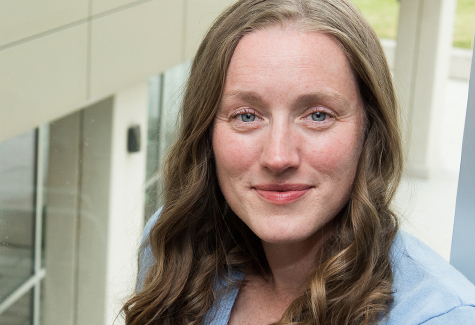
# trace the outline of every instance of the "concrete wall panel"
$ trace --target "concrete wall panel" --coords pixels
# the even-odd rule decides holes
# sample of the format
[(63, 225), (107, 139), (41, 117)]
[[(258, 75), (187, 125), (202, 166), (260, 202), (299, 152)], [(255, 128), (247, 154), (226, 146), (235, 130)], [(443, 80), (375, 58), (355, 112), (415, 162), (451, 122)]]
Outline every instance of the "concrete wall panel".
[(185, 58), (189, 59), (193, 58), (200, 43), (212, 23), (223, 10), (235, 1), (231, 0), (188, 0), (186, 10), (186, 24), (185, 47)]
[(44, 298), (43, 302), (44, 308), (44, 324), (53, 325), (74, 325), (76, 310), (75, 296), (77, 288), (76, 278), (77, 262), (77, 242), (79, 218), (80, 162), (82, 158), (80, 154), (81, 114), (77, 112), (52, 123), (50, 127), (50, 143), (47, 188), (47, 209), (45, 227), (45, 264), (47, 271), (44, 283)]
[[(114, 99), (114, 108), (112, 120), (111, 172), (110, 184), (107, 256), (106, 298), (105, 307), (105, 319), (104, 324), (124, 325), (123, 319), (115, 319), (124, 303), (134, 291), (137, 268), (137, 253), (139, 248), (144, 219), (143, 214), (144, 209), (143, 188), (145, 177), (148, 104), (148, 91), (147, 82), (143, 83), (125, 91), (117, 93)], [(138, 152), (127, 152), (127, 133), (129, 127), (140, 125), (141, 147)]]
[(86, 18), (88, 13), (88, 4), (89, 0), (57, 0), (39, 1), (17, 0), (2, 0), (0, 4), (0, 40), (0, 46), (34, 35)]
[(96, 19), (92, 21), (91, 58), (91, 97), (101, 96), (141, 82), (150, 76), (176, 64), (182, 61), (182, 43), (183, 7), (181, 1), (172, 1), (156, 0), (138, 5), (130, 9)]
[(50, 34), (32, 41), (9, 48), (0, 51), (0, 141), (46, 122), (67, 114), (86, 101), (87, 34), (87, 26), (84, 24), (66, 29), (59, 33)]
[(75, 325), (104, 325), (104, 312), (106, 307), (105, 294), (107, 264), (106, 266), (108, 237), (111, 153), (112, 135), (113, 97), (104, 100), (86, 108), (83, 113), (83, 135), (81, 143), (82, 159), (81, 185), (79, 205), (80, 212), (78, 249), (77, 304), (77, 317)]
[(130, 4), (135, 3), (141, 1), (139, 0), (92, 0), (92, 15), (96, 15), (102, 13)]

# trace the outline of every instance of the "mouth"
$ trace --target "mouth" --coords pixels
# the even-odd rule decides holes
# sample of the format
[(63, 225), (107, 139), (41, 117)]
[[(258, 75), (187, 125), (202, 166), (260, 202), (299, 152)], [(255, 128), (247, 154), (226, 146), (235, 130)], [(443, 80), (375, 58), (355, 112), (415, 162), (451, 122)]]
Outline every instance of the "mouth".
[(257, 194), (265, 200), (275, 204), (286, 204), (294, 202), (298, 200), (314, 187), (309, 185), (303, 184), (261, 184), (253, 187), (254, 190), (256, 190)]

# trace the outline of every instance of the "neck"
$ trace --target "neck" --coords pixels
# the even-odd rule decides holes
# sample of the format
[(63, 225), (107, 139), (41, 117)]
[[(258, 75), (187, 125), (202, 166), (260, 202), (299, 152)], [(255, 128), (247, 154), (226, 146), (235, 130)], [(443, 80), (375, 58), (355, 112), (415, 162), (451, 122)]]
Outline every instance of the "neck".
[(268, 263), (272, 273), (271, 285), (276, 294), (298, 297), (302, 294), (315, 269), (322, 245), (333, 231), (333, 224), (329, 223), (311, 237), (299, 242), (287, 243), (274, 243), (262, 242)]

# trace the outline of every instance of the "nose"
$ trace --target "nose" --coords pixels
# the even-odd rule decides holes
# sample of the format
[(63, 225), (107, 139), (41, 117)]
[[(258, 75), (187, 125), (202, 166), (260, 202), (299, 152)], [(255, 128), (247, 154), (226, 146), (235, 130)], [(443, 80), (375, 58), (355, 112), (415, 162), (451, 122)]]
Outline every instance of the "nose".
[(293, 136), (291, 126), (281, 124), (279, 125), (275, 125), (269, 129), (267, 139), (264, 139), (263, 148), (260, 159), (260, 162), (262, 166), (275, 173), (281, 173), (285, 171), (297, 168), (300, 163), (300, 157), (297, 144), (299, 143)]

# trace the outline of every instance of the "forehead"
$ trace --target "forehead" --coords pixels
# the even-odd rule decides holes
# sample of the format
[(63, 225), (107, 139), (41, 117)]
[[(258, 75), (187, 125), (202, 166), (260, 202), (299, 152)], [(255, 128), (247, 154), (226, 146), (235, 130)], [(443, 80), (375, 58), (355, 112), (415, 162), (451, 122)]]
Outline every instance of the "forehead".
[[(234, 66), (250, 66), (260, 64), (265, 66), (275, 64), (281, 64), (286, 60), (290, 63), (291, 59), (299, 61), (294, 63), (308, 63), (317, 64), (326, 70), (338, 66), (349, 69), (352, 75), (351, 68), (339, 42), (333, 36), (321, 32), (305, 30), (304, 28), (297, 25), (288, 24), (286, 25), (275, 25), (249, 33), (242, 38), (238, 44), (235, 50), (230, 63), (230, 69)], [(330, 66), (331, 61), (336, 63)]]
[(290, 100), (294, 97), (301, 97), (307, 94), (332, 94), (340, 99), (356, 104), (360, 102), (358, 87), (352, 70), (348, 60), (339, 43), (331, 36), (320, 32), (306, 31), (288, 26), (277, 26), (255, 31), (243, 37), (236, 47), (228, 69), (223, 97), (234, 93), (253, 91), (264, 97), (269, 94), (277, 95)]
[[(328, 54), (337, 54), (345, 57), (339, 42), (335, 37), (323, 31), (313, 30), (303, 25), (302, 26), (297, 23), (285, 23), (273, 25), (257, 30), (245, 35), (238, 44), (237, 47), (247, 46), (252, 43), (257, 43), (262, 46), (255, 47), (256, 51), (266, 49), (279, 51), (286, 50), (286, 51), (303, 54), (304, 50), (308, 50), (308, 54), (314, 53), (324, 48)], [(308, 48), (294, 46), (299, 43), (305, 43)], [(290, 48), (289, 45), (295, 45)]]

